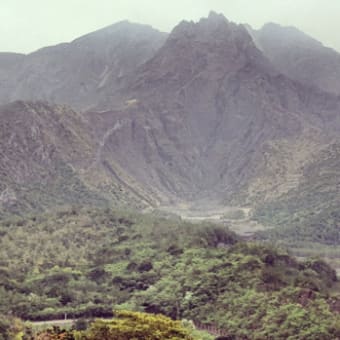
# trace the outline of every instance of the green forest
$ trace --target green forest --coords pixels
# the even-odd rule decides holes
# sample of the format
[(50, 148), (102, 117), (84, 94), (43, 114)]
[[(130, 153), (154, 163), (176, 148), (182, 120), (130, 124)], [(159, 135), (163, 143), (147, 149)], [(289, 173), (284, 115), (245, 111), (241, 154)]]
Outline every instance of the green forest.
[[(34, 321), (67, 318), (80, 318), (113, 317), (113, 311), (132, 311), (164, 315), (175, 320), (188, 320), (205, 325), (213, 325), (226, 332), (231, 339), (335, 339), (340, 336), (340, 290), (335, 271), (321, 259), (313, 258), (300, 262), (285, 251), (260, 242), (245, 242), (225, 227), (205, 222), (194, 224), (175, 218), (165, 218), (151, 214), (141, 214), (118, 210), (81, 208), (73, 207), (46, 214), (12, 218), (1, 222), (0, 274), (0, 339), (12, 339), (14, 333), (21, 334), (21, 338), (29, 339), (30, 330), (24, 337), (23, 329), (29, 327), (21, 321)], [(83, 339), (93, 339), (84, 335)], [(170, 336), (163, 339), (176, 339)]]

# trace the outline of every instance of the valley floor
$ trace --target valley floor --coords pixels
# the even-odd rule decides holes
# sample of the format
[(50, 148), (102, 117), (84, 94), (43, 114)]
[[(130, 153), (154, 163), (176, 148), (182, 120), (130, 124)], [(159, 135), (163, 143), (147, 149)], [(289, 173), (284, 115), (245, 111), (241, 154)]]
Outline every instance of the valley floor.
[(183, 203), (175, 206), (165, 206), (158, 209), (163, 212), (173, 214), (181, 217), (181, 219), (195, 222), (206, 221), (222, 223), (230, 229), (243, 237), (250, 238), (256, 231), (267, 230), (270, 228), (251, 219), (251, 215), (252, 209), (248, 207), (243, 207), (214, 205), (193, 204), (187, 203)]
[[(163, 213), (179, 216), (183, 220), (195, 222), (210, 221), (208, 222), (220, 223), (224, 225), (246, 240), (252, 240), (257, 232), (269, 230), (275, 226), (267, 226), (259, 222), (252, 219), (252, 208), (236, 206), (221, 206), (215, 202), (209, 204), (200, 202), (198, 203), (183, 203), (172, 206), (163, 206), (158, 209)], [(326, 249), (313, 246), (298, 247), (285, 244), (282, 246), (288, 247), (292, 254), (303, 260), (312, 256), (317, 256), (322, 258), (336, 270), (338, 277), (340, 277), (340, 247), (327, 247)]]

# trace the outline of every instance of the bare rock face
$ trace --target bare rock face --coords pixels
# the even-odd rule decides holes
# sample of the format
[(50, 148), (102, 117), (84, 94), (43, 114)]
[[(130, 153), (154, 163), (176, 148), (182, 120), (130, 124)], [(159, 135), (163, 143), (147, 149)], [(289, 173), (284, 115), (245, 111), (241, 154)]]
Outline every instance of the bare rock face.
[(256, 44), (271, 61), (278, 70), (289, 77), (307, 85), (314, 86), (326, 91), (340, 95), (340, 53), (330, 48), (325, 47), (318, 41), (293, 27), (283, 27), (279, 25), (270, 23), (265, 25), (259, 31), (253, 30), (248, 25), (247, 27), (250, 33), (253, 37)]
[(7, 85), (0, 88), (0, 103), (5, 103), (16, 100), (42, 100), (54, 103), (68, 104), (78, 109), (84, 109), (95, 105), (100, 94), (104, 87), (109, 87), (110, 91), (114, 91), (122, 85), (126, 76), (134, 71), (136, 67), (151, 57), (164, 41), (166, 35), (148, 26), (133, 24), (126, 22), (116, 24), (79, 38), (72, 42), (44, 48), (26, 56), (20, 55), (8, 55), (5, 61), (5, 55), (0, 55), (0, 81)]

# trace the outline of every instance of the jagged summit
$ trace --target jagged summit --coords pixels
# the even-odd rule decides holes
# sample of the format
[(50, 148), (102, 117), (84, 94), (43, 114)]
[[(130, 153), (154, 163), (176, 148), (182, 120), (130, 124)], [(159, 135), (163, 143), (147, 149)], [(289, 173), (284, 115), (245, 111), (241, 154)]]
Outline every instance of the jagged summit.
[(202, 17), (198, 22), (190, 21), (182, 21), (174, 28), (170, 34), (170, 39), (182, 35), (188, 37), (192, 37), (196, 40), (211, 39), (219, 40), (224, 39), (231, 34), (235, 33), (236, 31), (243, 30), (242, 25), (238, 25), (234, 23), (229, 21), (223, 14), (219, 14), (215, 12), (211, 11), (207, 17)]
[(214, 11), (210, 11), (208, 15), (209, 16), (205, 18), (201, 18), (200, 22), (208, 22), (211, 24), (223, 24), (229, 23), (228, 19), (222, 14)]
[(208, 15), (208, 19), (211, 20), (219, 20), (228, 21), (226, 17), (221, 13), (217, 13), (216, 11), (212, 10), (211, 10)]
[(178, 25), (177, 24), (173, 30), (173, 32), (179, 29), (178, 28), (190, 27), (194, 27), (198, 24), (205, 25), (211, 25), (228, 24), (229, 22), (227, 18), (222, 14), (220, 14), (214, 11), (210, 11), (207, 17), (203, 17), (197, 22), (196, 22), (192, 20), (188, 21), (189, 20), (182, 20)]
[[(221, 73), (238, 69), (248, 63), (261, 64), (265, 64), (264, 58), (256, 47), (250, 35), (244, 27), (228, 21), (222, 14), (211, 12), (207, 18), (202, 18), (197, 22), (189, 21), (183, 21), (176, 26), (169, 35), (163, 47), (156, 53), (154, 57), (143, 66), (140, 74), (144, 73), (152, 68), (153, 72), (148, 74), (154, 76), (157, 69), (160, 64), (164, 65), (160, 71), (167, 76), (162, 79), (166, 84), (172, 77), (175, 72), (178, 78), (184, 81), (188, 81), (195, 73), (218, 69)], [(161, 76), (157, 74), (158, 79)]]
[[(133, 80), (129, 82), (134, 91), (140, 96), (150, 87), (154, 87), (154, 92), (167, 92), (171, 89), (183, 92), (183, 87), (201, 78), (208, 79), (215, 82), (229, 74), (233, 74), (247, 66), (254, 70), (272, 74), (277, 73), (262, 53), (255, 45), (252, 38), (244, 26), (230, 22), (222, 15), (214, 13), (207, 18), (201, 19), (197, 22), (184, 21), (177, 25), (169, 35), (164, 45), (158, 50), (154, 56), (137, 70)], [(111, 102), (106, 100), (104, 107), (109, 108), (116, 100), (115, 96)]]

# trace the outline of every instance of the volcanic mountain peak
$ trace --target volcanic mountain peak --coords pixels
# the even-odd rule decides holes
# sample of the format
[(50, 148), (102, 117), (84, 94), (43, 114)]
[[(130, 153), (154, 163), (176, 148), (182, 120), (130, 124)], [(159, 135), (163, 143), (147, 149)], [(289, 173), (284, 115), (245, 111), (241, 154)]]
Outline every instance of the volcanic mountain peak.
[(242, 35), (242, 38), (250, 37), (245, 30), (242, 25), (238, 25), (232, 22), (229, 22), (226, 17), (222, 14), (218, 14), (215, 12), (210, 12), (209, 16), (205, 18), (201, 18), (198, 22), (188, 21), (183, 21), (178, 24), (173, 30), (170, 35), (169, 39), (188, 38), (193, 39), (198, 42), (206, 42), (208, 41), (215, 44), (235, 39), (235, 35), (238, 36)]
[(252, 65), (256, 68), (261, 68), (269, 74), (272, 70), (271, 65), (268, 61), (256, 47), (250, 35), (244, 27), (228, 21), (224, 16), (215, 13), (211, 13), (208, 18), (204, 18), (197, 22), (193, 22), (183, 21), (173, 29), (165, 43), (156, 53), (154, 57), (147, 62), (137, 71), (135, 81), (130, 82), (135, 90), (144, 90), (146, 84), (158, 91), (168, 90), (169, 84), (178, 88), (192, 84), (202, 79), (214, 79), (214, 81), (221, 79), (227, 74), (231, 74), (241, 69), (247, 65)]
[(223, 14), (219, 14), (213, 11), (211, 11), (208, 16), (207, 18), (201, 18), (198, 24), (206, 28), (206, 29), (215, 30), (226, 28), (232, 24), (228, 20)]
[[(227, 21), (228, 23), (228, 19), (221, 13), (217, 13), (216, 11), (211, 10), (208, 15), (208, 20), (213, 20), (218, 21), (216, 20)], [(204, 20), (204, 18), (203, 18), (200, 20)]]

